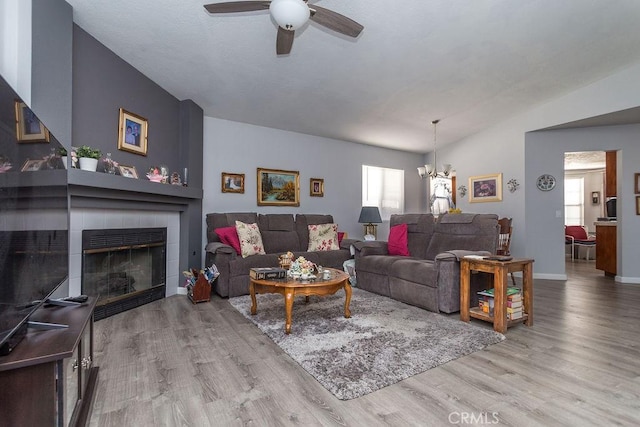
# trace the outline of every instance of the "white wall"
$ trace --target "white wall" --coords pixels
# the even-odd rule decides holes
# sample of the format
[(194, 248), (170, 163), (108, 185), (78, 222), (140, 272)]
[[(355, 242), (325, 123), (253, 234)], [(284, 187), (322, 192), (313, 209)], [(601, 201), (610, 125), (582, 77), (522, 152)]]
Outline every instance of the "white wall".
[(27, 104), (31, 106), (31, 59), (32, 45), (31, 41), (32, 15), (32, 0), (1, 0), (0, 5), (0, 73)]
[[(637, 243), (640, 238), (640, 216), (635, 215), (635, 200), (633, 174), (639, 170), (638, 163), (640, 156), (640, 125), (626, 125), (533, 132), (526, 135), (526, 159), (532, 163), (526, 172), (527, 179), (534, 182), (541, 170), (558, 177), (563, 177), (562, 158), (567, 151), (618, 150), (617, 205), (618, 259), (616, 281), (632, 283), (640, 283), (640, 265), (637, 261)], [(562, 231), (564, 223), (563, 216), (556, 218), (555, 211), (563, 209), (563, 180), (559, 180), (557, 191), (543, 192), (532, 189), (527, 194), (527, 231), (528, 253), (546, 267), (545, 274), (552, 276), (564, 276), (564, 255)]]
[[(424, 163), (422, 155), (313, 136), (213, 118), (205, 116), (204, 125), (203, 218), (207, 213), (218, 212), (301, 213), (332, 214), (341, 231), (347, 231), (350, 237), (362, 239), (363, 231), (362, 225), (357, 222), (361, 208), (362, 164), (405, 170), (405, 212), (426, 212), (427, 206), (424, 184), (416, 172), (416, 167)], [(300, 207), (283, 207), (257, 206), (257, 184), (256, 171), (257, 167), (300, 171)], [(221, 172), (245, 174), (245, 194), (221, 193)], [(309, 186), (311, 177), (324, 179), (324, 197), (310, 197)], [(378, 226), (378, 238), (385, 241), (389, 231), (387, 222)], [(202, 242), (206, 243), (206, 225)]]
[[(503, 202), (470, 204), (458, 196), (458, 205), (463, 211), (490, 212), (514, 218), (514, 234), (511, 248), (514, 256), (535, 258), (534, 277), (565, 280), (562, 231), (562, 192), (560, 187), (546, 194), (536, 189), (534, 180), (543, 173), (550, 173), (560, 179), (563, 174), (563, 154), (567, 151), (618, 149), (608, 139), (608, 134), (593, 143), (578, 141), (564, 144), (562, 138), (567, 134), (562, 131), (549, 131), (551, 142), (543, 149), (532, 149), (538, 140), (524, 140), (527, 132), (639, 106), (640, 102), (640, 64), (636, 64), (613, 75), (542, 105), (534, 106), (527, 112), (504, 120), (477, 134), (438, 150), (438, 156), (441, 162), (452, 163), (456, 169), (458, 185), (465, 183), (469, 176), (503, 172), (503, 185), (511, 178), (516, 178), (521, 184), (519, 190), (512, 194), (504, 189)], [(640, 148), (640, 136), (635, 136), (635, 142), (628, 142), (621, 167), (618, 171), (618, 182), (628, 180), (622, 184), (631, 185), (640, 155), (635, 147)], [(638, 234), (630, 228), (635, 227), (640, 230), (636, 218), (618, 228), (620, 253), (627, 258), (631, 252), (631, 236)], [(640, 272), (635, 268), (629, 272), (630, 262), (619, 263), (621, 281), (634, 282), (640, 279)], [(632, 194), (627, 194), (627, 201), (631, 200)], [(557, 146), (563, 146), (555, 150), (548, 150)], [(558, 209), (561, 216), (556, 216)]]

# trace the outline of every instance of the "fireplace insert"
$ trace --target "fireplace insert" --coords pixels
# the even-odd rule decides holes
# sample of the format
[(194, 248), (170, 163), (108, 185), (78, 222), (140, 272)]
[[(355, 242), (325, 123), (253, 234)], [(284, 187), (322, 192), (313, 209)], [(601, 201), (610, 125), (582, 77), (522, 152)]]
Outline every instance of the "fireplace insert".
[(124, 229), (82, 230), (82, 294), (99, 297), (94, 316), (98, 320), (165, 297), (166, 283), (166, 228), (147, 228), (143, 229)]

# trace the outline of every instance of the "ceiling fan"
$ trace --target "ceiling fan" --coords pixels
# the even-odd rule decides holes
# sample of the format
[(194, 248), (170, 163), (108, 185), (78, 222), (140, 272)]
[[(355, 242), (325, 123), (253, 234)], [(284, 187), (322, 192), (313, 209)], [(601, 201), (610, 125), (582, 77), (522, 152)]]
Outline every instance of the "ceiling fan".
[(261, 1), (237, 1), (209, 4), (204, 6), (209, 13), (228, 13), (269, 10), (273, 18), (278, 24), (278, 30), (276, 44), (276, 51), (278, 55), (289, 54), (293, 43), (295, 30), (305, 24), (309, 19), (325, 27), (340, 33), (354, 38), (358, 36), (364, 27), (360, 24), (336, 12), (314, 5), (309, 6), (306, 0), (283, 0)]

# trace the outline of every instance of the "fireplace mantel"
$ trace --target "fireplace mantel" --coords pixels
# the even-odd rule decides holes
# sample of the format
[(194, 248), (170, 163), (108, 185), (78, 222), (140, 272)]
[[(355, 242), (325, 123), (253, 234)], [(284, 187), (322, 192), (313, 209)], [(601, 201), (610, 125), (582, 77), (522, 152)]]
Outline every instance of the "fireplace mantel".
[(189, 205), (190, 201), (202, 199), (203, 190), (199, 188), (186, 187), (174, 185), (155, 183), (146, 179), (135, 179), (98, 172), (85, 171), (78, 169), (69, 169), (68, 174), (68, 181), (72, 207), (82, 207), (139, 209), (180, 210), (179, 206)]

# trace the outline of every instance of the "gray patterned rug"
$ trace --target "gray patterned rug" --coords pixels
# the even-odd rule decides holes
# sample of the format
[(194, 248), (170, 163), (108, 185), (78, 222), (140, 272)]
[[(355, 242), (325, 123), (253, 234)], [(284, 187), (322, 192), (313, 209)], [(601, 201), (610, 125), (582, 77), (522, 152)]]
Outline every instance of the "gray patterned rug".
[(326, 297), (311, 297), (309, 304), (305, 304), (303, 296), (295, 299), (293, 310), (292, 333), (287, 336), (284, 332), (284, 299), (282, 295), (271, 294), (257, 295), (258, 313), (254, 316), (250, 315), (250, 296), (230, 298), (230, 304), (257, 326), (310, 374), (339, 399), (348, 400), (362, 396), (442, 364), (504, 340), (504, 336), (489, 328), (463, 322), (456, 318), (433, 313), (353, 287), (353, 295), (350, 306), (352, 318), (344, 319), (344, 291), (338, 291), (335, 295)]

